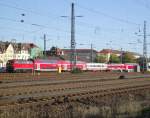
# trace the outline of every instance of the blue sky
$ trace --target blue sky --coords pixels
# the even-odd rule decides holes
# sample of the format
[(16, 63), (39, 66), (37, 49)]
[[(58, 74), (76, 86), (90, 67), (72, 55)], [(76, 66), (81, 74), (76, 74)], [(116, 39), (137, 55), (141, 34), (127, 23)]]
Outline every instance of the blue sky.
[[(147, 22), (147, 34), (150, 34), (150, 0), (0, 0), (0, 39), (4, 41), (9, 41), (12, 39), (16, 39), (17, 42), (32, 42), (43, 48), (43, 34), (45, 33), (47, 36), (47, 50), (52, 46), (56, 46), (62, 48), (66, 47), (70, 47), (70, 28), (71, 2), (75, 2), (75, 14), (84, 16), (81, 18), (76, 18), (76, 32), (75, 36), (76, 38), (77, 48), (90, 48), (91, 42), (96, 50), (100, 50), (104, 48), (120, 49), (142, 53), (142, 43), (143, 37), (136, 36), (135, 32), (142, 34), (144, 20), (148, 21)], [(150, 43), (150, 37), (147, 37), (147, 42)], [(62, 18), (63, 15), (69, 16), (66, 18)], [(150, 54), (150, 50), (148, 48), (148, 54)], [(19, 22), (23, 19), (24, 23)], [(25, 16), (20, 15), (25, 13)], [(84, 45), (78, 45), (80, 44), (86, 44)], [(35, 25), (32, 24), (39, 24)]]

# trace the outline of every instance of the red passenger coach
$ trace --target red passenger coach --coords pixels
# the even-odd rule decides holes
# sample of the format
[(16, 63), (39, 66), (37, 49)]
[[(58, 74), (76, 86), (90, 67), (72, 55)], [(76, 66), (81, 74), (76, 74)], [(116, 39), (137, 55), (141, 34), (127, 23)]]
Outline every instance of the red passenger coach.
[(33, 71), (33, 69), (34, 65), (32, 61), (24, 60), (18, 60), (14, 59), (12, 60), (8, 60), (7, 65), (6, 63), (6, 68), (7, 72), (29, 72)]
[(59, 61), (58, 62), (58, 67), (61, 67), (62, 71), (67, 71), (71, 69), (70, 62), (68, 61), (61, 60)]
[(127, 72), (140, 72), (140, 68), (139, 64), (133, 63), (128, 63), (126, 64), (125, 64)]
[[(58, 61), (58, 66), (61, 66), (63, 72), (64, 71), (70, 71), (72, 66), (74, 66), (69, 62), (71, 61), (66, 61), (60, 60), (62, 61)], [(78, 68), (82, 70), (86, 70), (86, 63), (81, 61), (77, 61), (76, 64), (76, 68)]]
[(123, 72), (121, 71), (132, 72), (140, 72), (138, 71), (139, 69), (138, 70), (139, 66), (138, 64), (132, 64), (128, 63), (130, 64), (108, 64), (108, 70), (113, 71), (118, 71)]
[(113, 71), (122, 71), (126, 69), (124, 64), (108, 64), (108, 70)]
[(55, 60), (51, 60), (41, 59), (38, 59), (34, 60), (34, 70), (37, 71), (57, 71), (58, 70), (58, 66), (57, 62), (59, 61)]

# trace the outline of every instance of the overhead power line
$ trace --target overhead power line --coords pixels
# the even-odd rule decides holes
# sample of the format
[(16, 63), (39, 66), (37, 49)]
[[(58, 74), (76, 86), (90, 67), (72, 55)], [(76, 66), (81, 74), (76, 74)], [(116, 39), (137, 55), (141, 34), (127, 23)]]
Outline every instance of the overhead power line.
[[(36, 15), (43, 16), (49, 18), (53, 19), (52, 18), (52, 15), (55, 17), (55, 20), (60, 18), (59, 15), (58, 15), (51, 13), (49, 14), (52, 14), (51, 16), (47, 15), (45, 15), (36, 11), (22, 8), (14, 6), (15, 5), (9, 5), (4, 3), (0, 3), (0, 6), (6, 7), (19, 10), (31, 13)], [(81, 5), (77, 5), (80, 7), (85, 9), (90, 10), (90, 11), (95, 13), (95, 12), (99, 14), (100, 13), (105, 16), (113, 18), (115, 20), (119, 20), (120, 22), (131, 23), (131, 22), (127, 21), (128, 20), (118, 19), (120, 18), (117, 19), (114, 17), (101, 12), (93, 10), (92, 8), (92, 10), (88, 8), (82, 7)], [(97, 27), (97, 25), (94, 26), (94, 25), (84, 22), (80, 22), (78, 21), (76, 22), (80, 24), (77, 24), (77, 25), (90, 28)], [(133, 23), (133, 21), (132, 24), (134, 24), (138, 25), (140, 24)], [(60, 21), (62, 21), (61, 19)], [(110, 27), (109, 29), (111, 29)]]
[[(99, 29), (99, 26), (91, 24), (84, 22), (77, 21), (77, 24), (76, 25), (83, 27), (87, 27), (93, 29), (91, 34), (93, 34), (94, 30), (96, 32), (98, 32), (98, 29), (103, 30), (103, 29), (107, 30), (111, 31), (110, 30), (114, 31), (114, 29), (110, 28), (106, 28), (100, 27)], [(11, 5), (0, 3), (1, 6), (5, 6), (6, 7), (15, 9), (20, 10), (31, 13), (37, 15), (46, 17), (51, 18), (50, 16), (47, 16), (43, 14), (36, 11), (31, 10), (17, 7), (15, 5)], [(70, 31), (69, 31), (55, 27), (50, 27), (47, 25), (43, 25), (39, 24), (39, 27), (53, 30), (62, 32), (66, 33), (70, 35)], [(7, 20), (15, 22), (21, 22), (13, 19), (8, 18), (0, 17), (0, 19)], [(83, 32), (77, 32), (77, 35), (84, 36), (85, 36)], [(33, 25), (35, 24), (33, 22), (33, 24), (31, 23), (24, 22), (24, 24)], [(57, 16), (56, 15), (56, 14), (54, 15), (58, 18), (61, 18)], [(120, 30), (119, 28), (118, 31)]]
[(35, 33), (41, 30), (42, 29), (30, 31), (18, 28), (6, 27), (0, 27), (0, 29), (5, 30), (3, 29), (14, 31), (18, 31), (26, 33)]
[[(43, 29), (46, 29), (58, 31), (65, 33), (68, 33), (66, 34), (70, 35), (70, 31), (69, 31), (55, 27), (51, 27), (44, 25), (32, 23), (27, 22), (23, 22), (23, 24), (25, 24), (31, 26), (36, 26)], [(0, 20), (6, 20), (12, 22), (21, 23), (19, 20), (17, 20), (10, 18), (4, 17), (0, 17)], [(80, 34), (80, 36), (83, 35), (84, 36), (85, 35), (84, 32), (77, 32), (78, 37)], [(40, 28), (40, 30), (41, 30), (41, 29)]]
[[(55, 27), (51, 27), (44, 25), (32, 23), (23, 22), (23, 24), (29, 25), (32, 26), (36, 26), (40, 28), (39, 30), (29, 32), (24, 30), (19, 30), (17, 31), (22, 31), (26, 33), (34, 33), (35, 31), (35, 33), (41, 30), (41, 28), (44, 29), (46, 29), (58, 31), (65, 33), (67, 33), (68, 36), (70, 36), (70, 31), (65, 30)], [(91, 36), (92, 33), (93, 35), (93, 31), (96, 35), (98, 31), (99, 33), (99, 30), (103, 29), (101, 26), (99, 29), (99, 26), (97, 30), (97, 27), (92, 27), (90, 27), (95, 29), (93, 29), (91, 34), (90, 34), (89, 32), (88, 36), (89, 35), (88, 37), (94, 38), (92, 37)], [(7, 20), (12, 22), (21, 23), (19, 20), (11, 19), (13, 18), (0, 17), (0, 20)], [(77, 34), (76, 32), (77, 36), (84, 36), (84, 38), (87, 37), (87, 34), (85, 35), (85, 33), (81, 31), (82, 32), (77, 32)], [(51, 34), (47, 34), (49, 36), (53, 36)], [(113, 29), (112, 29), (113, 31), (115, 30)], [(63, 37), (65, 36), (60, 36)], [(107, 29), (108, 31), (108, 28)]]
[[(23, 22), (23, 24), (31, 25), (35, 25), (41, 27), (41, 28), (45, 28), (54, 30), (63, 32), (67, 33), (71, 33), (68, 31), (67, 31), (54, 27), (50, 27), (43, 25), (39, 24), (35, 24), (31, 23)], [(0, 17), (0, 20), (6, 20), (14, 22), (21, 23), (21, 21), (9, 18), (4, 17)]]
[[(65, 30), (55, 27), (51, 27), (44, 25), (31, 23), (27, 22), (24, 22), (22, 23), (28, 25), (33, 26), (39, 26), (37, 27), (51, 30), (59, 31), (64, 33), (68, 33), (66, 34), (70, 35), (70, 31)], [(4, 17), (0, 17), (0, 20), (6, 20), (12, 22), (21, 23), (19, 20), (17, 20), (10, 18)], [(78, 31), (77, 35), (81, 35), (80, 36), (84, 34), (79, 32)]]
[(148, 1), (135, 0), (135, 3), (142, 6), (143, 7), (144, 7), (149, 10), (150, 10), (150, 2)]
[[(134, 22), (121, 18), (110, 15), (100, 11), (96, 10), (95, 9), (86, 7), (76, 3), (74, 4), (80, 8), (84, 9), (88, 11), (102, 16), (113, 19), (113, 20), (125, 23), (134, 25), (138, 25), (139, 27), (140, 24)], [(70, 3), (69, 1), (65, 0), (63, 1)]]
[[(53, 19), (60, 18), (58, 16), (54, 16), (54, 15), (53, 13), (48, 13), (51, 14), (51, 16), (47, 15), (45, 15), (36, 11), (28, 9), (21, 8), (13, 5), (11, 5), (4, 3), (0, 3), (0, 7), (1, 6), (14, 9), (27, 12), (27, 13), (31, 13), (36, 15), (43, 16), (48, 18)], [(53, 17), (56, 17), (54, 18), (52, 18), (52, 17), (53, 14)]]
[(5, 20), (15, 22), (21, 22), (14, 19), (4, 17), (0, 17), (1, 20)]
[(91, 12), (105, 17), (110, 18), (117, 21), (129, 24), (136, 25), (140, 25), (140, 24), (127, 20), (120, 18), (107, 14), (103, 12), (101, 12), (97, 10), (90, 8), (88, 8), (78, 4), (76, 4), (77, 6), (83, 9), (85, 9)]
[[(33, 14), (46, 17), (51, 18), (53, 17), (49, 16), (43, 15), (43, 14), (36, 11), (31, 10), (18, 7), (14, 6), (15, 5), (10, 5), (2, 3), (0, 3), (0, 5), (6, 7), (15, 9), (20, 10), (27, 12), (29, 12)], [(84, 27), (92, 29), (94, 28), (95, 30), (97, 26), (98, 28), (99, 26), (91, 24), (84, 22), (80, 22), (78, 20), (76, 25), (81, 26), (79, 27)], [(111, 28), (107, 28), (99, 27), (102, 29), (109, 30), (107, 31), (113, 30), (113, 31), (115, 30)], [(53, 14), (53, 15), (55, 18), (59, 18), (61, 17), (57, 17), (59, 16)], [(45, 27), (45, 29), (47, 25), (43, 26), (40, 27)], [(57, 30), (59, 29), (55, 27), (54, 29)], [(121, 29), (118, 28), (117, 30), (119, 31)], [(10, 19), (5, 19), (8, 20)], [(12, 20), (11, 18), (10, 21)], [(17, 20), (16, 22), (18, 22)], [(60, 29), (59, 31), (61, 31)], [(68, 30), (67, 32), (69, 32)]]
[[(29, 10), (23, 8), (17, 7), (15, 6), (2, 3), (0, 3), (0, 6), (6, 7), (19, 10), (31, 13), (37, 15), (46, 17), (51, 18), (53, 18), (51, 16), (47, 16), (35, 11), (31, 10), (27, 9)], [(54, 14), (52, 15), (56, 18), (60, 18), (61, 17), (57, 17), (60, 15), (54, 15)], [(83, 22), (80, 24), (79, 25), (81, 26)], [(67, 17), (65, 16), (60, 16), (62, 17)], [(92, 25), (88, 25), (88, 27), (90, 26)], [(86, 24), (88, 23), (83, 23)], [(62, 21), (61, 19), (60, 21)], [(69, 20), (70, 20), (70, 19), (69, 18)], [(78, 24), (77, 23), (77, 25), (78, 25)], [(91, 26), (91, 28), (92, 28), (92, 27)]]

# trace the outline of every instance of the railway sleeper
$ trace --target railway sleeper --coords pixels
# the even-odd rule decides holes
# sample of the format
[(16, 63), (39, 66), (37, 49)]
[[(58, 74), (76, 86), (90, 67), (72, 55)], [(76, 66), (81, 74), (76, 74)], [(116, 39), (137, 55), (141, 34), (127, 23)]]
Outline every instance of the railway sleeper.
[[(112, 95), (110, 96), (118, 94), (120, 95), (123, 94), (130, 92), (130, 93), (134, 91), (136, 92), (138, 90), (133, 90), (135, 89), (128, 91), (130, 90), (125, 90), (123, 89), (122, 91), (122, 87), (121, 89), (117, 90), (111, 92), (110, 90), (108, 94), (108, 92), (106, 92), (100, 95), (101, 97), (109, 95)], [(92, 92), (89, 94), (97, 93), (101, 91), (97, 91), (96, 92)], [(88, 94), (90, 93), (84, 93), (84, 95)], [(112, 92), (113, 92), (113, 93), (112, 94)], [(83, 95), (83, 94), (82, 93), (82, 95)], [(98, 97), (98, 96), (97, 95), (97, 97)]]
[(56, 105), (64, 103), (64, 99), (62, 98), (55, 98), (53, 103), (52, 104), (52, 105)]
[[(146, 86), (137, 86), (137, 88), (133, 87), (129, 87), (117, 89), (113, 89), (113, 93), (110, 94), (114, 95), (119, 93), (120, 94), (127, 94), (133, 92), (138, 92), (140, 90), (147, 90), (145, 89), (150, 88), (150, 87), (148, 84), (146, 88), (144, 87)], [(87, 95), (91, 95), (95, 93), (96, 92), (88, 92), (84, 94), (79, 93), (81, 94), (72, 94), (71, 97), (75, 97), (76, 98), (80, 96), (83, 97), (83, 95), (86, 96)], [(31, 98), (27, 99), (21, 98), (22, 99), (18, 100), (18, 103), (22, 103), (30, 101), (34, 101), (35, 100)], [(107, 96), (109, 95), (108, 90), (105, 90), (105, 93), (102, 92), (101, 95), (102, 97)], [(63, 100), (59, 100), (61, 101), (64, 101), (64, 97), (63, 96)], [(102, 90), (98, 91), (101, 92), (101, 91)], [(59, 101), (57, 102), (61, 103)], [(87, 98), (88, 100), (88, 97)], [(42, 99), (41, 100), (42, 102)]]
[(4, 94), (0, 96), (7, 96), (7, 97), (12, 95), (10, 94)]
[(33, 91), (29, 91), (29, 94), (33, 94)]
[(66, 96), (65, 95), (63, 99), (64, 103), (68, 103), (69, 102), (69, 98)]
[(102, 95), (102, 94), (99, 96), (96, 94), (94, 97), (94, 95), (90, 98), (97, 97), (98, 99), (98, 97), (102, 97), (109, 96), (120, 95), (118, 96), (125, 94), (123, 92), (118, 91), (111, 93), (107, 93), (106, 95), (106, 93)]

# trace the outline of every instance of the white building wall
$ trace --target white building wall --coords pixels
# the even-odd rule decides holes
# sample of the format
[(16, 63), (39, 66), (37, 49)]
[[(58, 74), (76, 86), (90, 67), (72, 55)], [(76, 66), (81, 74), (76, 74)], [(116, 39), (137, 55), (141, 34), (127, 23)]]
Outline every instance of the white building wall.
[(26, 60), (30, 58), (30, 55), (28, 51), (26, 50), (21, 50), (19, 53), (15, 54), (14, 49), (11, 43), (3, 54), (0, 54), (0, 60), (4, 63), (0, 63), (0, 67), (6, 67), (6, 64), (8, 60), (15, 59), (21, 59)]

